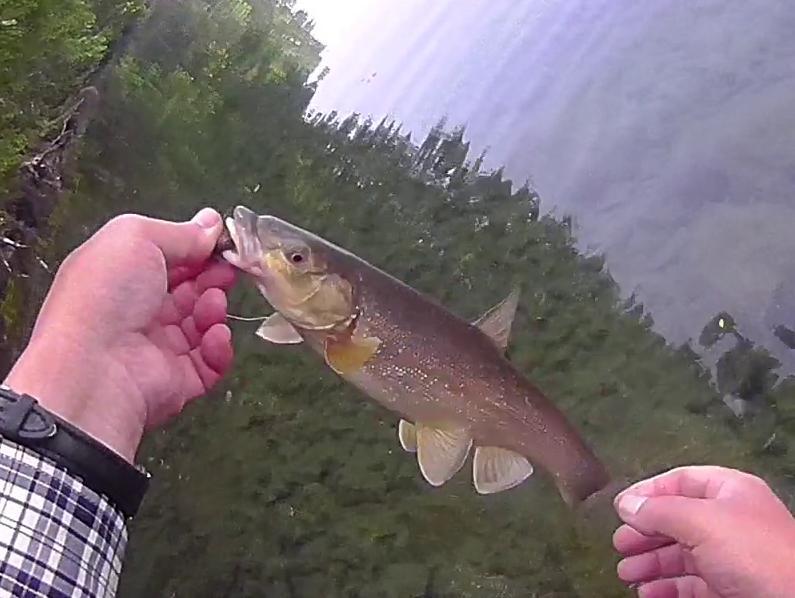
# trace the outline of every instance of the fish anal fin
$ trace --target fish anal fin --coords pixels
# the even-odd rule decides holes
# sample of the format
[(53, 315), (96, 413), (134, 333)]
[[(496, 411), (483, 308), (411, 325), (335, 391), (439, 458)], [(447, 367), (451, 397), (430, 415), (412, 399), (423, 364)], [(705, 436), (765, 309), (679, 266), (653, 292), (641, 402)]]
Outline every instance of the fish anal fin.
[(511, 327), (517, 310), (519, 298), (519, 287), (514, 287), (510, 294), (501, 302), (489, 310), (472, 324), (477, 327), (484, 333), (489, 336), (498, 348), (505, 351), (507, 348), (511, 331)]
[(533, 467), (525, 457), (511, 450), (495, 447), (476, 447), (473, 463), (473, 477), (475, 488), (479, 494), (491, 494), (510, 489), (520, 484), (534, 472)]
[(466, 459), (472, 444), (472, 438), (467, 430), (458, 428), (450, 428), (434, 427), (416, 423), (417, 456), (420, 469), (424, 478), (433, 486), (440, 486), (454, 476), (462, 467)]
[(364, 337), (348, 336), (341, 339), (330, 337), (325, 342), (325, 359), (327, 364), (336, 372), (341, 375), (352, 373), (361, 369), (373, 356), (377, 351), (381, 343), (380, 339), (373, 337)]
[(416, 428), (413, 424), (401, 419), (399, 423), (398, 432), (399, 440), (402, 447), (405, 451), (414, 453), (417, 452), (417, 437)]
[(298, 344), (303, 342), (303, 339), (293, 325), (280, 313), (276, 312), (267, 318), (256, 331), (256, 335), (270, 342), (277, 344)]

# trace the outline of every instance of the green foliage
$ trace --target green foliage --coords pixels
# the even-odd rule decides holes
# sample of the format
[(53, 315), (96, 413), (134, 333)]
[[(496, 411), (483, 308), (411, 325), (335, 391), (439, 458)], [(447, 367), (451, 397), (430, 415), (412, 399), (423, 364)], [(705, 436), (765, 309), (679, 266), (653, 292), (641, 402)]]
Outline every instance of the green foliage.
[[(12, 282), (6, 289), (0, 305), (0, 317), (5, 325), (4, 333), (5, 337), (18, 338), (22, 336), (19, 329), (26, 321), (26, 315), (25, 311), (26, 303), (24, 294), (21, 291), (20, 285)], [(3, 342), (7, 339), (3, 337)]]
[(8, 191), (9, 177), (13, 175), (29, 145), (45, 134), (66, 101), (77, 92), (87, 74), (96, 68), (108, 51), (110, 43), (117, 38), (121, 31), (143, 8), (142, 0), (0, 0), (0, 111), (0, 196)]

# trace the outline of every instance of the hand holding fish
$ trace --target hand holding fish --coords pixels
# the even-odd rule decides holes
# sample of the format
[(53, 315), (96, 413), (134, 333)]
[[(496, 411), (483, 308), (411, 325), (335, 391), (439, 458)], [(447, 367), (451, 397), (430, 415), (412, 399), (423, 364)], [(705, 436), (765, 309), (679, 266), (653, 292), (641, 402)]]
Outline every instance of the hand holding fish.
[(795, 585), (795, 519), (763, 480), (750, 474), (720, 467), (705, 466), (678, 468), (630, 487), (616, 498), (617, 511), (625, 524), (614, 535), (614, 546), (625, 558), (618, 564), (618, 575), (625, 582), (637, 584), (639, 598), (783, 598), (792, 596)]
[(31, 394), (43, 405), (132, 461), (145, 429), (158, 425), (180, 412), (188, 401), (207, 392), (230, 366), (232, 358), (231, 333), (225, 322), (227, 304), (225, 291), (232, 286), (235, 276), (231, 266), (209, 259), (223, 227), (219, 213), (205, 208), (188, 223), (174, 223), (126, 214), (111, 221), (75, 251), (61, 265), (37, 321), (29, 344), (4, 383), (18, 392)]

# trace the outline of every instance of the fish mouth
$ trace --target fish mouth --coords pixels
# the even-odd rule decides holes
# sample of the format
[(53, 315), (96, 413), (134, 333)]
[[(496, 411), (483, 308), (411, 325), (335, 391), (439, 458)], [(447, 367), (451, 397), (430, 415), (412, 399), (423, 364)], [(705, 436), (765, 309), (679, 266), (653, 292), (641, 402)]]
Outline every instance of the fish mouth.
[(227, 218), (225, 222), (235, 248), (226, 250), (222, 254), (223, 258), (237, 268), (254, 275), (262, 275), (261, 260), (262, 248), (257, 232), (258, 214), (243, 206), (238, 206), (234, 209), (232, 218)]

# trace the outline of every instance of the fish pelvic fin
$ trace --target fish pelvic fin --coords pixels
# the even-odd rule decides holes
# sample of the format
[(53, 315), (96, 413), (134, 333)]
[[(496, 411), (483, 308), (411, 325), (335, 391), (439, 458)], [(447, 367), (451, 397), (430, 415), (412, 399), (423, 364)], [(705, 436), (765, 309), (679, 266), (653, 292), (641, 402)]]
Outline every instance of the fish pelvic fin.
[(353, 335), (342, 338), (328, 337), (325, 343), (325, 361), (336, 373), (343, 375), (359, 371), (371, 359), (381, 345), (381, 341), (376, 337), (358, 337)]
[(276, 312), (267, 318), (256, 331), (256, 335), (267, 341), (277, 344), (298, 344), (303, 342), (303, 339), (294, 326), (280, 313)]
[(520, 291), (518, 287), (514, 287), (510, 294), (501, 302), (489, 310), (472, 324), (477, 327), (491, 339), (499, 349), (503, 351), (507, 350), (512, 325), (516, 312), (520, 295)]
[(417, 435), (416, 428), (413, 424), (401, 419), (398, 428), (398, 434), (400, 443), (402, 447), (406, 452), (410, 452), (412, 453), (417, 452)]
[(421, 473), (428, 483), (436, 487), (440, 486), (454, 476), (463, 466), (472, 445), (472, 438), (467, 430), (458, 428), (442, 428), (416, 424), (417, 458)]
[(495, 447), (476, 447), (473, 463), (473, 476), (474, 486), (479, 494), (491, 494), (510, 489), (520, 484), (532, 474), (534, 469), (531, 463), (523, 456), (515, 452), (506, 449)]

